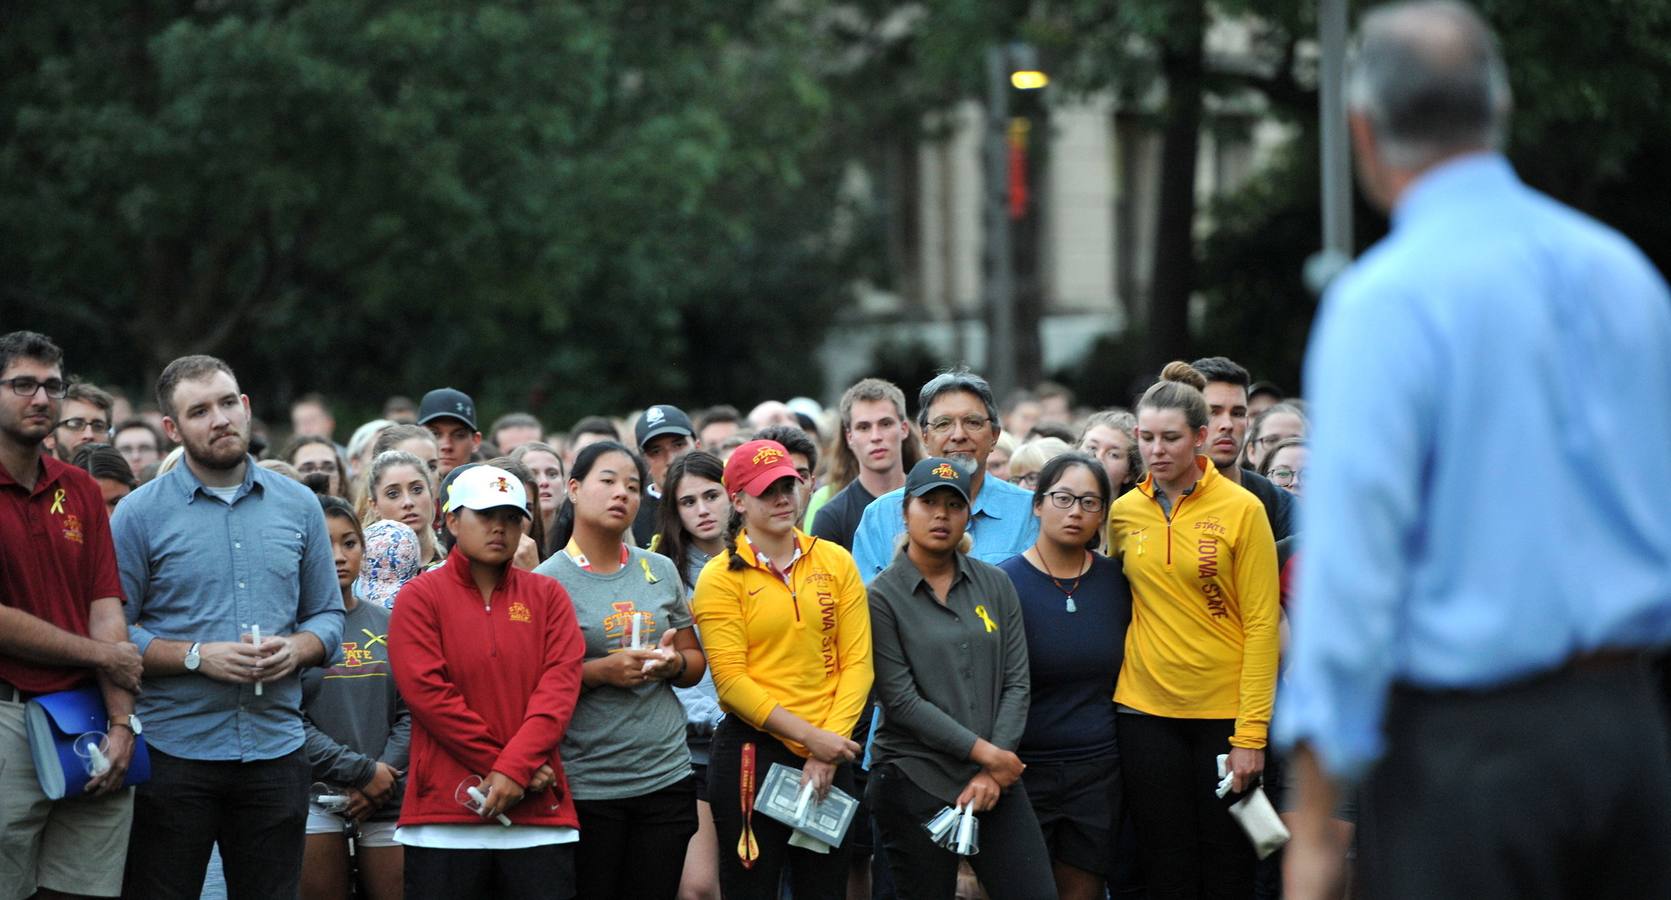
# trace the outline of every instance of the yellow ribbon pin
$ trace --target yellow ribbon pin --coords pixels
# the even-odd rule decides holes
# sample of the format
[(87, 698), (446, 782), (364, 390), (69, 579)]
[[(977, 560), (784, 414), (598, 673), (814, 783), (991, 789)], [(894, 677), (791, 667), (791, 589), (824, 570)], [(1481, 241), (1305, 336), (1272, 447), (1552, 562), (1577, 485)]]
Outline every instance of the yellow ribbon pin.
[(66, 489), (60, 488), (55, 491), (53, 502), (50, 508), (50, 513), (55, 514), (64, 514), (63, 503), (67, 496)]
[(984, 622), (986, 632), (990, 633), (997, 630), (997, 626), (983, 605), (977, 605), (974, 609), (977, 616)]
[(646, 582), (650, 584), (658, 584), (660, 579), (653, 574), (647, 557), (641, 557), (640, 560)]

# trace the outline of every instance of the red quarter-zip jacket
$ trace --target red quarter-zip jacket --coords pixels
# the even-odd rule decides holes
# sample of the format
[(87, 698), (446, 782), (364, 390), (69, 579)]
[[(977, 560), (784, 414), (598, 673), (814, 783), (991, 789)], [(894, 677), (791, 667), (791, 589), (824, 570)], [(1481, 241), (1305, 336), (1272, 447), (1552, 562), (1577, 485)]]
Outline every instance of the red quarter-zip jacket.
[(483, 777), (496, 769), (524, 786), (541, 765), (550, 763), (558, 776), (552, 789), (526, 797), (507, 813), (516, 824), (579, 827), (557, 750), (579, 698), (584, 644), (568, 595), (556, 580), (509, 566), (486, 606), (471, 577), (470, 562), (456, 547), (443, 565), (414, 579), (398, 593), (390, 623), (389, 653), (396, 684), (412, 715), (411, 760), (399, 824), (479, 824), (485, 821), (454, 800), (458, 785), (468, 774)]

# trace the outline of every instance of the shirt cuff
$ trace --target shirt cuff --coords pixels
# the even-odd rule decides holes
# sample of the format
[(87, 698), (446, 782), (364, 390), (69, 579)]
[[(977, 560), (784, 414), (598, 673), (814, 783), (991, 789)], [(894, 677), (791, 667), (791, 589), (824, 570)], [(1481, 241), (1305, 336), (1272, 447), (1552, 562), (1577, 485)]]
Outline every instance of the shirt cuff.
[(156, 639), (156, 635), (141, 626), (135, 625), (128, 625), (129, 638), (136, 646), (142, 658), (151, 643)]

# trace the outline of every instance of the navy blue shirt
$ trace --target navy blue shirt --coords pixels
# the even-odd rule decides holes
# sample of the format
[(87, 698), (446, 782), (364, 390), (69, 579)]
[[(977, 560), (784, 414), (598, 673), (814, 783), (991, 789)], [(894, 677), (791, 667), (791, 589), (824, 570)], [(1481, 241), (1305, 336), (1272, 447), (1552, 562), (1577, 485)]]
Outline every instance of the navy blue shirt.
[[(1131, 617), (1131, 590), (1118, 562), (1099, 555), (1072, 592), (1076, 612), (1067, 612), (1067, 594), (1023, 556), (1017, 555), (998, 565), (1016, 587), (1023, 613), (1031, 677), (1031, 704), (1025, 730), (1017, 752), (1024, 762), (1059, 762), (1102, 757), (1115, 754), (1115, 683), (1123, 661), (1125, 637)], [(1073, 579), (1061, 579), (1064, 585), (1074, 587)]]

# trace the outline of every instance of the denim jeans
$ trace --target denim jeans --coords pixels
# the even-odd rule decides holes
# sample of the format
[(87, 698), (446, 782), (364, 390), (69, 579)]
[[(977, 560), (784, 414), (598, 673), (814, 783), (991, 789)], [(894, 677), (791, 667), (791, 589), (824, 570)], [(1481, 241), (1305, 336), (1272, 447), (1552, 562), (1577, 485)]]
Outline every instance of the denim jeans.
[(152, 779), (135, 790), (133, 826), (129, 842), (124, 896), (149, 900), (195, 900), (199, 896), (212, 846), (219, 843), (229, 900), (295, 898), (299, 891), (311, 769), (301, 748), (281, 758), (257, 761), (200, 761), (171, 756), (152, 747), (151, 751)]

